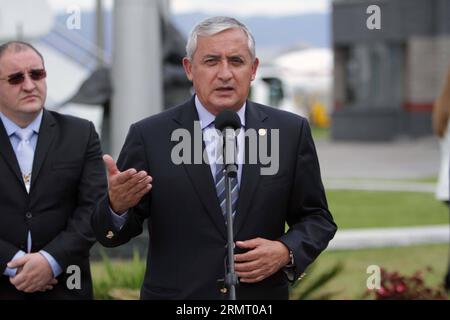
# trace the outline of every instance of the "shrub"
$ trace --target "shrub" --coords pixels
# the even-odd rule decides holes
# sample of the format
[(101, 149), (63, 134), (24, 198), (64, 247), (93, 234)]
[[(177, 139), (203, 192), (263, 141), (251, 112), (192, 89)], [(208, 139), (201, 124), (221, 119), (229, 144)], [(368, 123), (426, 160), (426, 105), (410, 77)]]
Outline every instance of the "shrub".
[(424, 272), (432, 272), (432, 270), (429, 266), (425, 271), (417, 271), (411, 276), (405, 276), (396, 271), (390, 273), (381, 267), (381, 274), (380, 289), (374, 290), (369, 290), (365, 293), (365, 297), (373, 296), (377, 300), (447, 300), (447, 295), (441, 285), (436, 288), (427, 287), (424, 280)]
[(94, 299), (139, 299), (139, 290), (143, 282), (146, 267), (145, 262), (141, 259), (137, 250), (133, 250), (133, 259), (125, 262), (111, 262), (110, 258), (101, 250), (102, 260), (102, 269), (101, 267), (102, 276), (93, 279), (94, 295)]

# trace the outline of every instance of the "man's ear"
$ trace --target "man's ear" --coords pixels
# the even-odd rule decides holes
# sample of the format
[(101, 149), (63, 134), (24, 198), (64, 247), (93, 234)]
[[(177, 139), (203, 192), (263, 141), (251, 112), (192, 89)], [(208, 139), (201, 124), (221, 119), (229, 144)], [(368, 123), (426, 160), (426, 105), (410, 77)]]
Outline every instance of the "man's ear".
[(259, 60), (260, 59), (256, 58), (255, 59), (252, 66), (252, 72), (251, 81), (253, 81), (255, 79), (258, 66), (259, 66)]
[(184, 57), (182, 63), (183, 61), (183, 66), (187, 77), (191, 82), (192, 80), (192, 65), (190, 61), (187, 57)]

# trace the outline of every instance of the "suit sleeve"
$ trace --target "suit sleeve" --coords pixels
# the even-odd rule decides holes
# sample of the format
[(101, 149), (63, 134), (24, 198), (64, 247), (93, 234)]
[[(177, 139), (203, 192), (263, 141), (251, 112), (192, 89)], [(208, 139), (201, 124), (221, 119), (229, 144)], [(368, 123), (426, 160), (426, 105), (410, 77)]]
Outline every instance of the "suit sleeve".
[(337, 227), (328, 209), (326, 197), (320, 174), (319, 164), (316, 151), (309, 126), (306, 120), (302, 120), (301, 135), (299, 142), (297, 155), (296, 170), (293, 189), (290, 206), (287, 218), (287, 222), (289, 226), (289, 231), (279, 239), (294, 253), (295, 272), (294, 279), (297, 279), (304, 271), (317, 257), (326, 247), (335, 234)]
[(90, 220), (95, 206), (107, 188), (106, 176), (103, 164), (102, 155), (99, 139), (92, 123), (90, 123), (90, 132), (86, 148), (82, 173), (79, 182), (76, 195), (77, 199), (77, 206), (68, 220), (65, 229), (58, 234), (54, 239), (42, 249), (50, 254), (57, 262), (64, 271), (68, 265), (77, 261), (77, 259), (87, 257), (90, 249), (95, 242), (95, 238), (91, 226)]
[[(144, 220), (149, 216), (149, 206), (151, 199), (151, 193), (146, 194), (136, 206), (128, 210), (126, 222), (120, 230), (116, 226), (113, 221), (109, 203), (108, 192), (105, 192), (101, 200), (95, 209), (92, 219), (92, 225), (97, 239), (104, 247), (115, 247), (126, 243), (136, 236), (142, 233)], [(143, 140), (136, 125), (132, 125), (129, 131), (118, 160), (117, 165), (120, 171), (124, 171), (134, 167), (137, 171), (144, 170), (149, 173)]]

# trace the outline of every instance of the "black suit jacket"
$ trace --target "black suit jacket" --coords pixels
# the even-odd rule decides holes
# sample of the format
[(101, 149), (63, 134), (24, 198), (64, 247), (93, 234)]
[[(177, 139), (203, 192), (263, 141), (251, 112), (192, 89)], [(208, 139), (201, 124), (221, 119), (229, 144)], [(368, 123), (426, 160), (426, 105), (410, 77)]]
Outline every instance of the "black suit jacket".
[[(224, 277), (224, 265), (226, 253), (226, 226), (218, 202), (213, 178), (208, 164), (187, 164), (175, 165), (171, 160), (172, 149), (178, 142), (170, 141), (173, 130), (185, 128), (194, 136), (194, 123), (198, 118), (193, 99), (186, 103), (141, 121), (131, 126), (118, 161), (119, 170), (131, 168), (147, 171), (153, 178), (153, 188), (136, 207), (129, 210), (129, 219), (120, 231), (115, 229), (110, 216), (108, 198), (106, 194), (93, 215), (93, 225), (98, 241), (108, 247), (121, 245), (142, 232), (142, 224), (147, 217), (150, 240), (146, 273), (141, 292), (142, 299), (226, 299), (218, 290), (217, 280)], [(280, 129), (280, 162), (278, 174), (270, 176), (260, 176), (260, 164), (244, 164), (242, 172), (242, 177), (234, 225), (234, 240), (246, 240), (258, 237), (274, 240), (279, 239), (293, 251), (295, 258), (295, 277), (299, 276), (327, 245), (337, 229), (328, 210), (315, 149), (307, 121), (299, 116), (247, 101), (246, 128), (266, 129), (270, 139), (270, 129)], [(236, 292), (239, 299), (288, 299), (288, 280), (285, 273), (281, 270), (268, 278), (256, 284), (240, 284)], [(113, 231), (114, 237), (106, 237), (109, 231)], [(289, 230), (285, 233), (285, 222), (289, 224)]]
[[(92, 299), (92, 287), (89, 263), (89, 251), (95, 240), (90, 223), (93, 207), (107, 187), (99, 140), (92, 123), (81, 119), (44, 110), (35, 152), (30, 193), (28, 194), (22, 179), (19, 166), (8, 136), (0, 120), (0, 269), (1, 273), (0, 286), (0, 299), (25, 299), (29, 298), (44, 299)], [(24, 294), (18, 291), (10, 283), (8, 277), (3, 275), (7, 263), (11, 260), (18, 250), (26, 251), (28, 229), (32, 231), (32, 252), (37, 252), (42, 249), (51, 254), (64, 270), (57, 279), (59, 283), (50, 291), (43, 293)], [(78, 265), (81, 271), (81, 289), (69, 290), (66, 285), (67, 279), (71, 274), (66, 273), (66, 268), (70, 265)]]

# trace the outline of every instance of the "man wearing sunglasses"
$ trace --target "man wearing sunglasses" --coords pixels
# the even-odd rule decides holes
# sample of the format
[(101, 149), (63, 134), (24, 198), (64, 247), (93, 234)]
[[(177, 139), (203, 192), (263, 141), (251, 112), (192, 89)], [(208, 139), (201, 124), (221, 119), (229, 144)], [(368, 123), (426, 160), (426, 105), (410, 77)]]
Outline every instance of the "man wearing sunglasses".
[[(92, 123), (44, 109), (46, 97), (46, 72), (42, 55), (29, 43), (13, 41), (0, 45), (0, 177), (0, 284), (0, 299), (92, 299), (92, 287), (89, 266), (89, 251), (95, 240), (89, 224), (92, 208), (106, 189), (106, 183), (99, 140)], [(70, 277), (74, 272), (78, 278), (70, 282)]]

